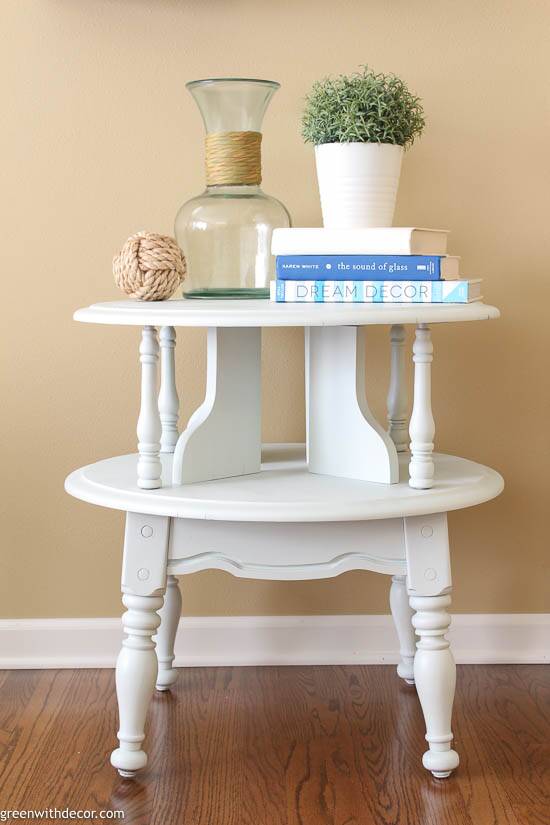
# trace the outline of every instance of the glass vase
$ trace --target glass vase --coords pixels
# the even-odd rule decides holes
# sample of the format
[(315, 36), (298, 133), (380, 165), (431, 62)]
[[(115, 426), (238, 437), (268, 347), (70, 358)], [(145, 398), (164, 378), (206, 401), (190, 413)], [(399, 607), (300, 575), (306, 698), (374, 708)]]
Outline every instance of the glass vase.
[(269, 298), (269, 281), (275, 277), (273, 257), (271, 253), (271, 239), (273, 228), (290, 226), (290, 216), (281, 202), (265, 194), (260, 187), (261, 177), (261, 126), (266, 109), (279, 84), (273, 81), (235, 78), (196, 80), (186, 84), (200, 110), (206, 129), (206, 189), (202, 194), (188, 201), (180, 209), (175, 220), (175, 237), (186, 258), (187, 274), (183, 287), (186, 298)]

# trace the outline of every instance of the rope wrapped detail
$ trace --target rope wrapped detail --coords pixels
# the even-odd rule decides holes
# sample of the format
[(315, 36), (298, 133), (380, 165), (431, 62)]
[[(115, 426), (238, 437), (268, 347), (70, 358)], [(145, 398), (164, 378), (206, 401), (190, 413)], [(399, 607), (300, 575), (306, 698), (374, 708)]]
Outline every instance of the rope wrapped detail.
[(123, 292), (136, 299), (147, 301), (164, 300), (170, 298), (176, 289), (183, 282), (186, 272), (186, 260), (173, 237), (141, 231), (133, 235), (127, 240), (119, 254), (113, 258), (113, 272), (115, 283)]
[(206, 177), (207, 185), (258, 185), (261, 181), (261, 147), (262, 133), (253, 131), (236, 131), (212, 133), (206, 135)]

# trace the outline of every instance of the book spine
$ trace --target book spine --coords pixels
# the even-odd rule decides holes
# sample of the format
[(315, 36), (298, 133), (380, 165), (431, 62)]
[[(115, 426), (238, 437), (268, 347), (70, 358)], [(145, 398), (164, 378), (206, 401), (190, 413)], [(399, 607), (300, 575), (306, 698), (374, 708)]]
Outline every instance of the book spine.
[(441, 256), (420, 256), (372, 255), (285, 255), (276, 257), (276, 274), (278, 279), (283, 280), (369, 280), (391, 281), (398, 280), (439, 280), (441, 276)]
[(271, 295), (278, 302), (349, 303), (465, 303), (470, 302), (468, 281), (352, 281), (304, 280), (300, 281), (290, 280), (280, 280), (273, 283)]

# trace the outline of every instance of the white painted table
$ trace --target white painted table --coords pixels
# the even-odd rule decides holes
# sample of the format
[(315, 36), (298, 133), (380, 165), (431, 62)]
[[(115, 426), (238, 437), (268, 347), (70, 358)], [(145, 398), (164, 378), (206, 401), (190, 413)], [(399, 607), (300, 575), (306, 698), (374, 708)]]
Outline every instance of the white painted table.
[[(350, 570), (370, 570), (391, 575), (390, 603), (400, 644), (399, 675), (417, 688), (426, 723), (428, 746), (422, 762), (437, 777), (447, 777), (459, 762), (452, 747), (451, 719), (456, 669), (447, 639), (451, 581), (446, 512), (485, 502), (501, 493), (503, 481), (497, 472), (465, 459), (433, 453), (435, 427), (431, 409), (431, 324), (497, 318), (499, 310), (483, 304), (455, 305), (274, 304), (263, 301), (179, 301), (152, 303), (126, 301), (98, 304), (78, 311), (74, 318), (87, 323), (143, 326), (140, 356), (142, 367), (141, 404), (137, 427), (138, 454), (106, 459), (73, 472), (66, 480), (66, 490), (80, 500), (127, 512), (122, 575), (125, 638), (116, 671), (120, 721), (119, 746), (111, 760), (122, 776), (131, 777), (148, 761), (142, 748), (146, 712), (154, 689), (167, 690), (176, 680), (173, 647), (182, 608), (177, 576), (205, 569), (223, 569), (239, 577), (286, 580), (325, 578)], [(306, 445), (261, 445), (260, 371), (262, 326), (304, 326), (306, 338)], [(208, 327), (207, 396), (182, 433), (178, 432), (179, 405), (175, 377), (176, 327)], [(389, 324), (391, 369), (387, 430), (376, 421), (366, 403), (364, 338), (358, 327), (372, 324)], [(413, 408), (409, 426), (405, 375), (405, 324), (416, 325), (413, 357), (415, 368)]]

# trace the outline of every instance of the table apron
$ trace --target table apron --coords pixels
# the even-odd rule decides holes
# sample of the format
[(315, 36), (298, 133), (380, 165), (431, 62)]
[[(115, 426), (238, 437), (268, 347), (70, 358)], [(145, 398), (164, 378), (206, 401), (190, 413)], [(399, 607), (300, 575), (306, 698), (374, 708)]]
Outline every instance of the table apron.
[(222, 569), (238, 577), (279, 580), (300, 580), (333, 577), (349, 570), (365, 570), (396, 575), (405, 575), (406, 567), (404, 520), (399, 518), (370, 521), (301, 523), (231, 522), (172, 518), (168, 554), (168, 570), (170, 574), (185, 574), (207, 569)]

